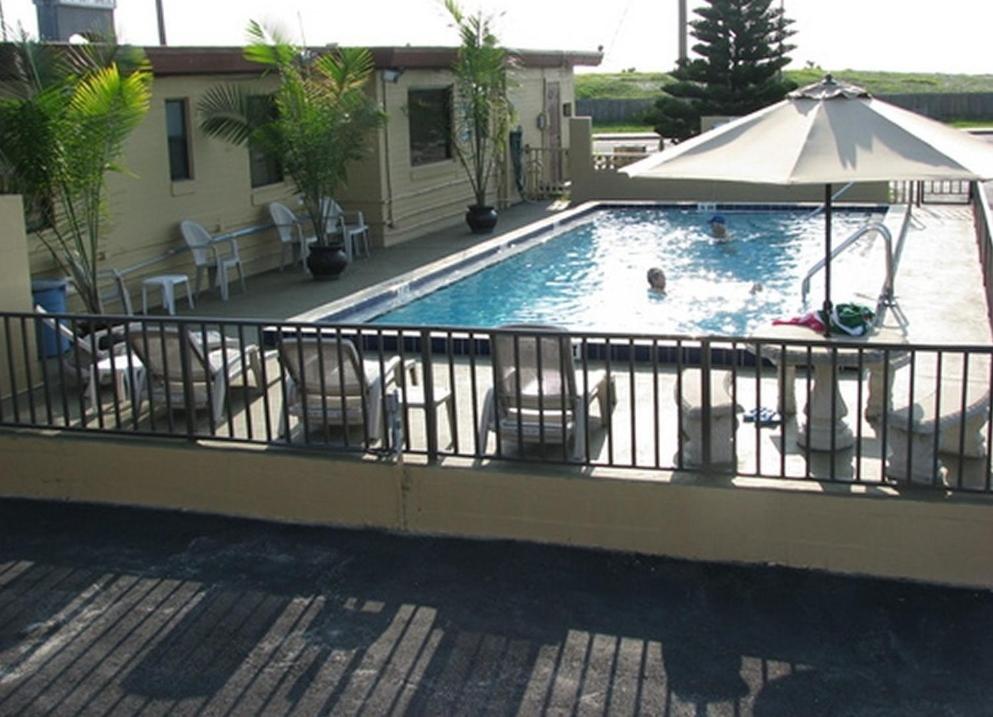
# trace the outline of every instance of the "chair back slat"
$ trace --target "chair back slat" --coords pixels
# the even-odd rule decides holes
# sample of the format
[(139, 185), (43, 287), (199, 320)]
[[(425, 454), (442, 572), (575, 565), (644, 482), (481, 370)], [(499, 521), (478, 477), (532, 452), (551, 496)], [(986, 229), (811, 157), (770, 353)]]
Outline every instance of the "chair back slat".
[(292, 243), (295, 239), (293, 231), (297, 224), (297, 219), (291, 210), (284, 205), (278, 202), (273, 202), (268, 205), (268, 210), (275, 225), (281, 242), (286, 243)]
[(280, 361), (296, 385), (309, 395), (340, 396), (344, 385), (344, 396), (360, 396), (367, 386), (366, 377), (355, 345), (350, 339), (340, 339), (335, 335), (319, 337), (311, 332), (304, 336), (293, 333), (284, 333), (279, 348)]
[[(155, 380), (171, 384), (183, 382), (182, 330), (176, 326), (149, 326), (144, 333), (138, 331), (132, 332), (130, 337), (132, 349)], [(189, 329), (186, 333), (191, 375), (190, 380), (194, 383), (207, 383), (211, 377), (206, 358), (194, 331)]]
[(570, 338), (559, 327), (530, 325), (511, 325), (500, 328), (535, 331), (535, 335), (497, 333), (491, 334), (491, 347), (496, 379), (496, 399), (502, 411), (535, 409), (556, 410), (569, 410), (574, 405), (577, 393), (575, 371), (573, 364)]
[(210, 253), (209, 248), (212, 242), (212, 238), (209, 232), (201, 225), (191, 220), (183, 220), (180, 225), (181, 232), (185, 242), (190, 248), (194, 257), (194, 261), (197, 266), (207, 266), (210, 262)]

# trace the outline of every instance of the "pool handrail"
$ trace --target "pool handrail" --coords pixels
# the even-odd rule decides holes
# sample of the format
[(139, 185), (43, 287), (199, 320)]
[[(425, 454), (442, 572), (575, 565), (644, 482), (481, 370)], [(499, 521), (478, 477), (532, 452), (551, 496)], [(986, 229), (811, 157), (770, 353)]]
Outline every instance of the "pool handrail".
[[(884, 238), (886, 251), (885, 255), (886, 277), (880, 299), (880, 305), (887, 305), (892, 302), (893, 296), (894, 272), (894, 258), (892, 234), (883, 222), (870, 222), (857, 230), (843, 242), (833, 249), (829, 258), (833, 259), (846, 250), (861, 238), (873, 232), (877, 232)], [(812, 277), (826, 265), (826, 259), (822, 258), (816, 262), (807, 273), (801, 283), (801, 294), (802, 302), (806, 304)]]

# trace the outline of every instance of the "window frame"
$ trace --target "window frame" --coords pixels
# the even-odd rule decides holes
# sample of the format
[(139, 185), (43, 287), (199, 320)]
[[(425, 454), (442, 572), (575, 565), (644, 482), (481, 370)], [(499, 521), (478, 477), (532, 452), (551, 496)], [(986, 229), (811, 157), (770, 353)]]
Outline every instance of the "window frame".
[[(250, 141), (247, 145), (247, 151), (250, 188), (255, 191), (284, 183), (286, 179), (286, 174), (279, 157), (271, 155), (260, 148), (254, 147)], [(249, 104), (269, 100), (269, 112), (274, 114), (276, 110), (273, 94), (251, 94), (248, 99)], [(255, 169), (264, 164), (264, 175), (257, 178)]]
[[(165, 122), (169, 176), (171, 182), (181, 182), (190, 181), (195, 178), (193, 156), (193, 151), (190, 108), (190, 102), (188, 97), (176, 97), (164, 99), (165, 115)], [(186, 176), (175, 176), (173, 161), (173, 141), (183, 139)], [(178, 137), (174, 137), (170, 134), (169, 111), (169, 105), (178, 105), (182, 108), (183, 134)]]
[[(455, 157), (452, 134), (454, 125), (453, 108), (454, 87), (450, 85), (443, 86), (413, 87), (407, 89), (408, 143), (409, 160), (411, 168), (421, 168), (451, 162)], [(425, 159), (418, 159), (423, 153), (415, 149), (415, 134), (413, 125), (415, 115), (412, 109), (414, 105), (411, 97), (416, 93), (444, 94), (445, 135), (443, 156), (438, 156), (431, 154)]]

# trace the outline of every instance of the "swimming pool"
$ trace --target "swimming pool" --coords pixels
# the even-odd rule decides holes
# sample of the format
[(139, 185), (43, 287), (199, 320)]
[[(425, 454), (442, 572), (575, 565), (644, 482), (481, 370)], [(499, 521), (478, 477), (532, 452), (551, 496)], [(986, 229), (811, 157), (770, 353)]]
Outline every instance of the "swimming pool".
[[(732, 240), (722, 244), (710, 238), (706, 222), (710, 214), (693, 208), (645, 207), (600, 209), (549, 235), (536, 238), (533, 246), (371, 318), (373, 324), (491, 327), (509, 323), (552, 324), (575, 330), (666, 333), (713, 333), (743, 335), (777, 317), (797, 312), (801, 307), (800, 282), (805, 271), (824, 254), (824, 215), (810, 219), (810, 208), (765, 211), (723, 210)], [(836, 211), (833, 221), (834, 236), (841, 240), (869, 221), (881, 218), (880, 210)], [(662, 266), (668, 278), (666, 294), (650, 291), (646, 279), (647, 269)]]

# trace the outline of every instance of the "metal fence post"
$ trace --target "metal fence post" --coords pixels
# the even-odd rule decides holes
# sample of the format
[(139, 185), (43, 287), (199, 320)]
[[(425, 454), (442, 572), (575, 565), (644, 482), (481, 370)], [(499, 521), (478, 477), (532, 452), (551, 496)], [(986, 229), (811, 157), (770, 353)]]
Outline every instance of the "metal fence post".
[(425, 329), (420, 332), (421, 353), (425, 423), (427, 443), (427, 458), (430, 463), (437, 463), (438, 455), (437, 417), (434, 408), (434, 384), (431, 339), (431, 332)]
[(712, 414), (711, 395), (711, 349), (710, 340), (706, 338), (701, 340), (701, 398), (702, 408), (701, 417), (702, 421), (701, 444), (701, 462), (704, 473), (710, 471), (712, 460), (712, 425), (711, 418)]
[[(192, 380), (193, 376), (191, 358), (189, 354), (191, 338), (188, 327), (185, 323), (179, 322), (178, 327), (178, 332), (180, 348), (181, 373), (184, 401), (184, 412), (187, 437), (192, 440), (196, 434), (196, 415)], [(167, 375), (165, 391), (169, 391), (169, 380)], [(211, 420), (213, 420), (213, 415), (211, 411)]]

